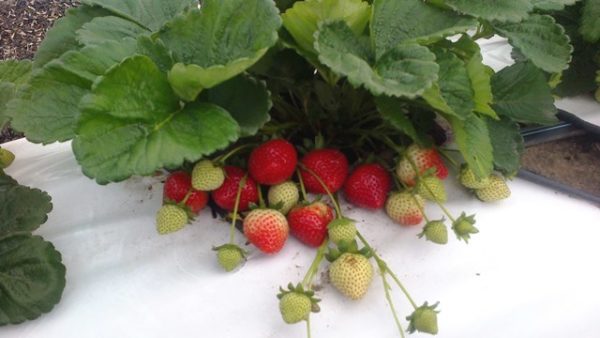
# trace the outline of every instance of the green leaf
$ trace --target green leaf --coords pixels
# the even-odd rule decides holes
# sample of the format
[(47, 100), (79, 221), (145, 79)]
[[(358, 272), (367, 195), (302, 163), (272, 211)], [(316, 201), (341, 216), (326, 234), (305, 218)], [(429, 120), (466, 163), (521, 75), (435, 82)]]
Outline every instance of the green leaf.
[(204, 92), (202, 96), (202, 101), (213, 103), (227, 110), (240, 126), (241, 130), (241, 136), (248, 136), (256, 134), (258, 130), (270, 119), (269, 111), (272, 106), (269, 92), (266, 87), (265, 83), (246, 76), (238, 76)]
[(537, 9), (547, 11), (558, 11), (564, 9), (565, 6), (570, 6), (581, 0), (530, 0), (533, 5), (535, 9)]
[(177, 94), (187, 101), (192, 101), (202, 89), (210, 88), (239, 74), (259, 60), (277, 40), (277, 31), (282, 23), (274, 3), (270, 0), (205, 0), (201, 10), (191, 10), (186, 15), (178, 17), (167, 24), (159, 33), (159, 37), (172, 52), (177, 63), (170, 72), (169, 80)]
[(474, 93), (473, 100), (475, 104), (475, 111), (481, 114), (489, 116), (496, 119), (498, 118), (496, 112), (492, 109), (490, 105), (493, 101), (493, 97), (491, 85), (491, 78), (494, 73), (492, 68), (483, 64), (483, 60), (479, 45), (467, 35), (463, 35), (453, 46), (458, 49), (457, 53), (463, 53), (459, 54), (466, 63), (466, 67), (468, 75), (471, 81), (471, 86)]
[(3, 172), (4, 171), (0, 169), (0, 189), (4, 188), (8, 188), (9, 186), (18, 185), (17, 181)]
[(397, 98), (387, 97), (385, 96), (375, 97), (376, 106), (382, 117), (394, 127), (408, 136), (414, 141), (422, 145), (425, 144), (424, 143), (419, 134), (406, 114), (406, 112)]
[(379, 57), (398, 44), (409, 41), (414, 41), (420, 43), (428, 43), (438, 41), (445, 37), (466, 31), (476, 26), (477, 21), (457, 14), (453, 12), (429, 5), (421, 0), (374, 0), (373, 5), (373, 13), (370, 25), (371, 36), (377, 57)]
[(131, 21), (151, 31), (156, 31), (162, 27), (164, 23), (172, 19), (189, 8), (192, 8), (198, 4), (198, 0), (170, 0), (166, 1), (162, 0), (83, 0), (82, 3), (92, 6), (98, 6), (104, 8), (112, 13)]
[(32, 64), (29, 60), (23, 60), (19, 61), (15, 60), (7, 60), (3, 61), (0, 61), (0, 131), (9, 120), (9, 118), (6, 114), (6, 105), (15, 95), (20, 86), (27, 82), (30, 76)]
[(203, 156), (225, 147), (239, 136), (239, 127), (235, 120), (222, 108), (213, 104), (201, 103), (188, 104), (182, 108), (179, 100), (171, 88), (165, 74), (146, 56), (133, 56), (112, 68), (95, 84), (92, 94), (85, 97), (81, 102), (82, 111), (73, 145), (75, 156), (83, 168), (83, 172), (102, 184), (114, 181), (121, 181), (133, 175), (149, 175), (159, 168), (180, 166), (184, 161), (195, 161)]
[(292, 36), (302, 51), (313, 55), (317, 53), (314, 47), (314, 35), (318, 28), (319, 23), (333, 21), (344, 21), (356, 35), (360, 35), (364, 30), (369, 20), (371, 13), (370, 5), (366, 2), (361, 0), (308, 0), (296, 2), (293, 7), (287, 10), (282, 16), (283, 24), (286, 29)]
[(0, 239), (0, 326), (10, 324), (17, 324), (27, 320), (35, 319), (44, 313), (48, 312), (60, 301), (65, 285), (65, 276), (66, 270), (61, 261), (61, 256), (51, 243), (44, 241), (41, 237), (28, 234), (16, 234), (11, 236)]
[(488, 20), (493, 20), (501, 22), (517, 22), (527, 17), (529, 11), (531, 11), (533, 7), (530, 0), (495, 0), (491, 1), (471, 0), (445, 0), (445, 4), (459, 12), (471, 15), (480, 18)]
[(595, 80), (595, 70), (599, 68), (594, 59), (600, 49), (600, 44), (591, 44), (584, 42), (582, 38), (578, 37), (577, 39), (572, 41), (574, 47), (573, 57), (571, 62), (569, 68), (564, 71), (561, 76), (560, 82), (555, 89), (555, 94), (561, 97), (572, 96), (588, 93), (593, 91), (597, 86)]
[(485, 118), (493, 148), (494, 167), (506, 175), (513, 176), (517, 173), (520, 167), (520, 160), (524, 147), (523, 137), (521, 135), (519, 125), (506, 117), (499, 120)]
[(30, 232), (36, 229), (47, 220), (47, 215), (52, 209), (51, 199), (49, 195), (42, 191), (15, 184), (0, 185), (0, 238), (12, 233), (19, 232)]
[(435, 107), (441, 102), (445, 103), (451, 110), (442, 110), (442, 111), (456, 116), (460, 119), (464, 119), (472, 114), (474, 107), (473, 97), (474, 95), (471, 86), (471, 81), (466, 66), (463, 61), (454, 54), (446, 50), (440, 49), (435, 50), (437, 62), (439, 66), (438, 80), (437, 87), (433, 87), (427, 90), (423, 96), (426, 101)]
[(40, 68), (52, 60), (57, 58), (67, 51), (78, 49), (80, 46), (76, 39), (76, 31), (82, 27), (86, 23), (97, 17), (109, 15), (111, 13), (101, 8), (82, 5), (81, 6), (67, 10), (66, 15), (62, 18), (56, 21), (51, 29), (47, 33), (44, 39), (39, 46), (34, 59), (34, 68)]
[(84, 45), (94, 45), (103, 43), (107, 41), (119, 41), (124, 38), (136, 38), (140, 35), (152, 33), (150, 31), (132, 22), (116, 16), (107, 16), (105, 17), (98, 17), (93, 19), (89, 22), (84, 24), (81, 29), (77, 30), (76, 34), (78, 42)]
[(477, 177), (486, 177), (491, 174), (493, 167), (493, 148), (491, 142), (490, 137), (486, 123), (480, 118), (473, 114), (464, 120), (451, 116), (448, 117), (455, 137), (455, 141), (462, 155), (469, 166)]
[(355, 36), (352, 31), (344, 22), (339, 21), (331, 23), (323, 24), (317, 33), (315, 46), (319, 54), (319, 60), (337, 73), (348, 77), (348, 81), (356, 87), (363, 86), (376, 96), (383, 95), (414, 98), (430, 86), (437, 78), (438, 67), (434, 60), (436, 56), (425, 47), (412, 43), (398, 45), (386, 53), (373, 66), (369, 65), (373, 58), (366, 39)]
[(585, 2), (582, 10), (580, 32), (586, 41), (591, 42), (597, 42), (600, 38), (600, 0), (585, 0)]
[(517, 122), (544, 124), (551, 124), (557, 122), (555, 115), (556, 111), (552, 94), (544, 73), (530, 63), (517, 63), (509, 67), (503, 69), (492, 77), (492, 86), (495, 102), (492, 107), (499, 115), (506, 116)]
[(52, 61), (34, 74), (28, 83), (8, 105), (7, 112), (12, 119), (12, 128), (24, 132), (29, 141), (46, 144), (58, 141), (62, 142), (74, 137), (75, 124), (79, 114), (78, 104), (82, 97), (88, 93), (93, 81), (107, 69), (121, 60), (135, 52), (135, 40), (126, 39), (119, 42), (110, 41), (102, 44), (84, 48), (80, 51), (69, 51), (59, 58)]
[(568, 67), (570, 61), (573, 48), (569, 43), (569, 39), (563, 27), (557, 24), (551, 16), (534, 14), (519, 23), (495, 23), (494, 27), (497, 32), (508, 39), (510, 44), (517, 49), (534, 64), (538, 67), (547, 72), (554, 73), (560, 72)]

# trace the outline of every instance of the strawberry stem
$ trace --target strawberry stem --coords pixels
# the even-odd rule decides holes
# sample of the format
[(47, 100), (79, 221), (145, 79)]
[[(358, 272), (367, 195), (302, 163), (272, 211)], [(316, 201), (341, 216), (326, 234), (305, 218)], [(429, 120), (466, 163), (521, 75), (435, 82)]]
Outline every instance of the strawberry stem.
[(246, 183), (247, 178), (247, 174), (242, 177), (242, 178), (238, 184), (238, 187), (235, 200), (234, 207), (230, 229), (230, 243), (232, 244), (234, 243), (235, 229), (235, 224), (237, 219), (238, 213), (239, 203), (241, 198), (241, 194), (242, 190)]
[(262, 188), (260, 184), (256, 183), (257, 187), (259, 202), (259, 207), (262, 208), (266, 208), (266, 205), (263, 196), (262, 192)]
[(310, 320), (310, 316), (308, 316), (307, 320), (306, 318), (307, 332), (307, 338), (311, 338), (311, 329)]
[(301, 168), (309, 173), (315, 178), (325, 191), (328, 196), (331, 200), (333, 204), (336, 211), (337, 217), (339, 219), (343, 218), (342, 214), (341, 209), (338, 202), (334, 197), (327, 186), (323, 181), (314, 171), (309, 168), (308, 168), (302, 164), (298, 164)]
[(446, 153), (447, 149), (444, 149), (438, 148), (438, 152), (452, 165), (452, 167), (456, 169), (456, 170), (460, 170), (460, 165)]
[(328, 246), (328, 239), (326, 239), (319, 247), (317, 251), (316, 255), (307, 272), (302, 282), (305, 289), (311, 289), (311, 283), (319, 267), (321, 262), (325, 255), (326, 250)]
[(178, 206), (183, 207), (184, 207), (187, 202), (187, 201), (191, 195), (193, 191), (190, 188), (182, 200), (178, 203), (177, 204)]
[(390, 269), (385, 261), (379, 257), (375, 251), (369, 244), (359, 231), (357, 232), (357, 236), (361, 241), (366, 248), (371, 252), (379, 267), (385, 270), (389, 274), (399, 287), (413, 307), (415, 309), (419, 308), (418, 307), (406, 289), (392, 270)]
[(240, 151), (246, 148), (253, 147), (256, 145), (254, 144), (247, 144), (236, 147), (227, 153), (216, 158), (215, 158), (214, 162), (224, 163), (227, 159), (235, 154)]
[(390, 294), (390, 290), (391, 288), (385, 276), (386, 270), (383, 268), (378, 264), (379, 269), (382, 280), (384, 287), (385, 296), (388, 303), (392, 312), (395, 322), (400, 333), (400, 336), (403, 338), (405, 337), (403, 329), (399, 319), (392, 299)]
[(300, 172), (297, 168), (296, 171), (298, 177), (300, 188), (302, 195), (304, 201), (308, 201), (307, 194), (302, 177)]

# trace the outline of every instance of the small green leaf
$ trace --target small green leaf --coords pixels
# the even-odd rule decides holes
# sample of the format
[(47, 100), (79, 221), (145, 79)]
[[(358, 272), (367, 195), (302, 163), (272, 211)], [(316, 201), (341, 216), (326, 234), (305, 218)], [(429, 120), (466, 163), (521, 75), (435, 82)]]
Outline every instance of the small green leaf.
[(202, 157), (226, 146), (231, 142), (236, 140), (239, 134), (239, 127), (235, 120), (221, 107), (206, 103), (189, 104), (182, 108), (179, 100), (171, 88), (165, 74), (146, 56), (135, 56), (125, 60), (120, 64), (110, 69), (95, 85), (92, 93), (84, 98), (81, 103), (82, 111), (77, 130), (78, 135), (73, 142), (73, 150), (86, 175), (94, 178), (101, 184), (123, 180), (133, 175), (149, 175), (159, 168), (180, 166), (184, 161), (195, 161)]
[(408, 136), (414, 141), (420, 144), (424, 144), (419, 134), (408, 117), (405, 111), (397, 98), (387, 97), (385, 96), (375, 97), (376, 106), (382, 117), (394, 127)]
[(434, 62), (435, 56), (425, 47), (412, 43), (398, 45), (386, 53), (372, 67), (373, 57), (365, 36), (361, 38), (354, 35), (350, 28), (343, 22), (338, 21), (322, 25), (317, 33), (315, 46), (319, 54), (319, 60), (337, 73), (348, 77), (348, 81), (356, 87), (363, 86), (376, 96), (383, 95), (414, 98), (430, 86), (437, 79), (438, 65)]
[(49, 195), (42, 191), (15, 184), (10, 184), (11, 182), (7, 180), (3, 180), (8, 184), (4, 185), (0, 184), (0, 238), (12, 233), (19, 232), (30, 232), (36, 229), (47, 220), (47, 215), (52, 209), (51, 199)]
[(77, 36), (77, 41), (82, 44), (88, 46), (103, 43), (107, 41), (119, 41), (124, 38), (136, 38), (140, 35), (146, 34), (147, 35), (151, 33), (150, 31), (132, 22), (116, 16), (108, 16), (104, 17), (97, 17), (86, 23), (76, 32)]
[(496, 0), (492, 1), (470, 0), (445, 0), (445, 4), (459, 12), (471, 15), (478, 18), (489, 20), (493, 20), (501, 22), (517, 22), (525, 18), (533, 8), (530, 0)]
[(0, 189), (4, 189), (4, 188), (8, 189), (9, 186), (18, 185), (17, 181), (13, 179), (9, 176), (4, 173), (3, 170), (0, 169)]
[(576, 38), (578, 39), (572, 41), (574, 47), (573, 57), (571, 62), (569, 68), (562, 72), (559, 85), (555, 88), (555, 94), (561, 97), (572, 96), (589, 93), (593, 91), (597, 86), (595, 80), (595, 70), (599, 67), (594, 58), (598, 52), (600, 45), (585, 43), (581, 37)]
[(555, 116), (556, 110), (551, 90), (546, 80), (544, 73), (530, 63), (517, 63), (509, 67), (503, 69), (492, 77), (492, 87), (495, 100), (493, 108), (499, 115), (506, 116), (517, 122), (544, 124), (551, 124), (557, 121)]
[(564, 9), (565, 6), (570, 6), (581, 0), (531, 0), (532, 3), (535, 9), (537, 9), (547, 11), (558, 11)]
[(80, 46), (76, 38), (76, 31), (82, 27), (86, 23), (97, 17), (109, 15), (111, 13), (101, 8), (82, 5), (81, 6), (67, 10), (66, 15), (62, 18), (58, 19), (47, 33), (37, 50), (34, 60), (34, 68), (40, 68), (52, 60), (58, 58), (64, 53), (70, 50), (77, 50)]
[(187, 9), (198, 5), (198, 0), (170, 0), (168, 1), (160, 0), (84, 0), (81, 2), (90, 6), (98, 6), (107, 10), (116, 15), (131, 21), (151, 31), (156, 31), (164, 25), (164, 23), (173, 18)]
[(241, 136), (248, 136), (256, 134), (258, 130), (270, 119), (269, 111), (272, 105), (269, 92), (264, 82), (256, 80), (250, 77), (240, 75), (215, 87), (204, 92), (202, 96), (203, 101), (213, 103), (227, 110), (240, 126), (241, 130)]
[(10, 120), (6, 112), (6, 104), (15, 97), (16, 93), (23, 84), (26, 83), (30, 76), (32, 65), (31, 61), (27, 60), (23, 60), (19, 61), (15, 60), (6, 60), (4, 61), (0, 61), (0, 130), (2, 130), (5, 124)]
[(450, 116), (448, 118), (455, 136), (455, 141), (460, 151), (468, 165), (476, 176), (482, 178), (490, 175), (493, 168), (493, 148), (491, 142), (490, 137), (486, 123), (480, 118), (473, 114), (463, 120)]
[(462, 16), (447, 10), (432, 6), (420, 0), (374, 0), (373, 5), (373, 13), (370, 25), (371, 37), (378, 58), (397, 44), (409, 41), (413, 41), (421, 43), (428, 43), (440, 40), (447, 36), (463, 32), (475, 27), (478, 22), (474, 19)]
[(519, 125), (506, 117), (499, 120), (485, 118), (493, 148), (494, 166), (499, 171), (508, 176), (512, 176), (516, 174), (520, 167), (520, 160), (524, 147), (523, 137), (521, 135)]
[(79, 114), (78, 104), (81, 98), (88, 93), (93, 81), (107, 69), (127, 56), (135, 52), (135, 40), (125, 39), (120, 42), (110, 41), (102, 44), (84, 48), (80, 51), (70, 51), (64, 54), (58, 59), (51, 61), (33, 75), (29, 82), (8, 105), (7, 112), (12, 119), (12, 128), (24, 132), (29, 141), (46, 144), (58, 141), (62, 142), (73, 138), (76, 120)]
[(552, 73), (560, 72), (568, 67), (570, 61), (573, 48), (569, 43), (569, 38), (565, 33), (564, 28), (556, 23), (553, 17), (546, 15), (533, 14), (521, 22), (515, 23), (495, 23), (494, 27), (497, 32), (508, 39), (510, 44), (519, 50), (519, 52), (544, 71)]
[(307, 0), (295, 2), (293, 7), (287, 10), (282, 16), (283, 24), (286, 29), (292, 36), (298, 45), (300, 49), (312, 55), (316, 54), (314, 47), (314, 36), (320, 22), (339, 21), (344, 21), (356, 35), (360, 35), (364, 30), (369, 20), (371, 13), (370, 5), (366, 2), (361, 0)]
[[(474, 107), (473, 97), (474, 95), (468, 71), (464, 62), (454, 54), (449, 51), (441, 49), (436, 49), (435, 52), (437, 61), (439, 68), (437, 87), (433, 87), (426, 91), (423, 98), (434, 107), (439, 106), (440, 101), (444, 103), (450, 108), (450, 111), (442, 110), (444, 112), (454, 115), (460, 119), (464, 119), (472, 114)], [(439, 89), (439, 93), (435, 91)]]
[(0, 326), (20, 323), (26, 320), (34, 319), (45, 313), (49, 312), (60, 300), (65, 286), (65, 276), (66, 270), (61, 261), (61, 256), (51, 243), (44, 241), (41, 237), (28, 234), (17, 234), (0, 239)]
[(204, 0), (201, 10), (195, 9), (171, 21), (160, 31), (158, 36), (173, 53), (174, 58), (177, 63), (169, 73), (169, 79), (176, 93), (186, 100), (191, 102), (203, 89), (210, 88), (239, 74), (258, 61), (277, 40), (277, 31), (282, 23), (274, 3), (270, 0)]
[(585, 0), (585, 2), (582, 10), (580, 32), (586, 41), (593, 43), (600, 40), (600, 0)]

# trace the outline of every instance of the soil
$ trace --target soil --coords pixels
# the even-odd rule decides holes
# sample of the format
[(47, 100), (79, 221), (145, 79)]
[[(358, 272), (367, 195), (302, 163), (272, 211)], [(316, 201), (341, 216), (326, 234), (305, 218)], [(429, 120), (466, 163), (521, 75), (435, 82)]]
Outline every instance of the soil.
[[(575, 137), (532, 146), (527, 148), (523, 157), (523, 166), (531, 171), (567, 184), (574, 187), (600, 196), (600, 142), (587, 137)], [(77, 4), (77, 1), (69, 0), (0, 0), (0, 59), (32, 59), (38, 45), (53, 22), (64, 14), (65, 10)], [(0, 144), (23, 136), (13, 132), (10, 128), (6, 128), (0, 132)]]
[(600, 197), (600, 140), (587, 135), (582, 135), (549, 142), (527, 147), (522, 158), (522, 163), (523, 167), (535, 173), (549, 178), (577, 189), (591, 193)]

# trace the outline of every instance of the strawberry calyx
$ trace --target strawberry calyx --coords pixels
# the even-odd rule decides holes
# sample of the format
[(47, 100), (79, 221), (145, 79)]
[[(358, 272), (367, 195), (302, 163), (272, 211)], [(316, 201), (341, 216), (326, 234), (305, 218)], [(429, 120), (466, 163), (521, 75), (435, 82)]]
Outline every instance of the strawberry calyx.
[[(188, 197), (185, 197), (182, 201), (178, 202), (175, 201), (170, 199), (165, 199), (163, 202), (163, 206), (169, 205), (173, 205), (178, 207), (186, 212), (188, 221), (188, 224), (194, 221), (197, 214), (192, 211), (190, 207), (185, 204), (185, 201), (186, 203)], [(191, 194), (191, 192), (188, 192), (187, 196)]]
[(423, 305), (415, 309), (411, 315), (406, 317), (409, 322), (408, 332), (413, 333), (417, 331), (427, 333), (434, 335), (438, 333), (437, 314), (440, 312), (434, 309), (440, 304), (438, 302), (430, 306), (426, 301)]
[(337, 260), (341, 256), (346, 253), (354, 254), (358, 254), (363, 256), (369, 258), (373, 257), (373, 252), (371, 248), (366, 246), (360, 249), (359, 250), (357, 242), (358, 241), (354, 240), (350, 242), (343, 241), (335, 247), (330, 247), (325, 257), (329, 262), (333, 262)]
[(355, 240), (357, 229), (354, 220), (344, 217), (335, 219), (328, 224), (328, 231), (329, 239), (334, 243), (339, 245), (345, 242), (349, 243)]
[(288, 294), (293, 293), (305, 296), (310, 299), (311, 305), (311, 312), (316, 313), (320, 312), (320, 308), (318, 304), (321, 300), (315, 297), (315, 292), (310, 289), (306, 289), (302, 283), (298, 283), (295, 285), (290, 282), (287, 286), (287, 290), (280, 286), (279, 291), (281, 291), (277, 294), (277, 298), (281, 300), (284, 296)]
[(473, 225), (476, 223), (475, 219), (475, 215), (468, 216), (463, 212), (452, 224), (452, 229), (456, 235), (459, 240), (464, 240), (467, 244), (470, 237), (470, 235), (478, 233), (480, 231)]
[(246, 260), (247, 252), (235, 244), (228, 243), (217, 247), (213, 247), (212, 250), (217, 252), (217, 257), (219, 265), (226, 271), (228, 272), (232, 271), (242, 264)]
[(448, 233), (444, 218), (437, 220), (428, 221), (424, 227), (422, 232), (417, 236), (420, 238), (425, 237), (427, 240), (437, 244), (447, 244), (448, 240)]

